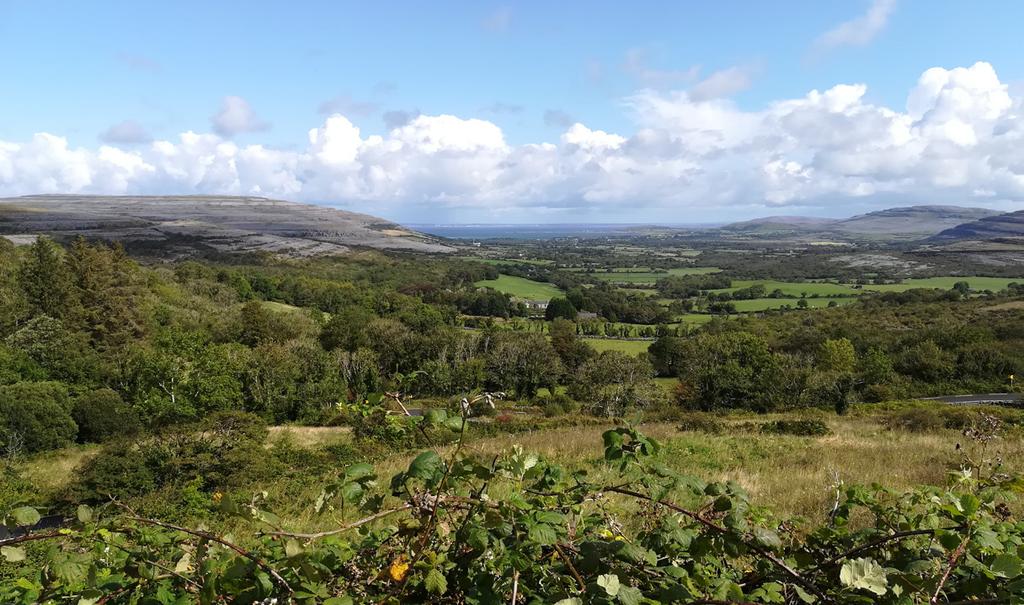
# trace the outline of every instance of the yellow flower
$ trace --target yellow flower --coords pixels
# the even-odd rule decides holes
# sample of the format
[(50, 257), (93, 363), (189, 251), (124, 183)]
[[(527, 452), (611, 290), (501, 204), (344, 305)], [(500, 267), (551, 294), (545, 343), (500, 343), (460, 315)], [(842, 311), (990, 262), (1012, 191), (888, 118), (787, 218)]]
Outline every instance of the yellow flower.
[(212, 495), (212, 499), (215, 504), (219, 504), (223, 496), (223, 495), (220, 491), (216, 492)]
[(392, 563), (389, 570), (389, 574), (392, 579), (397, 582), (402, 581), (405, 577), (410, 567), (405, 555), (399, 555)]

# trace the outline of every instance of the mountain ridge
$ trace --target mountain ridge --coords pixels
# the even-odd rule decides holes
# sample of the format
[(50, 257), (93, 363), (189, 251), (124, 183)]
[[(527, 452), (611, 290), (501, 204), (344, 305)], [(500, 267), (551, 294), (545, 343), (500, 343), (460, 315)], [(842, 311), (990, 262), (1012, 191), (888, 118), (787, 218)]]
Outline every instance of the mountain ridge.
[(453, 249), (434, 238), (405, 228), (391, 221), (370, 215), (329, 207), (261, 197), (205, 195), (123, 196), (62, 195), (58, 194), (0, 198), (0, 234), (10, 239), (42, 234), (64, 239), (82, 236), (88, 239), (118, 240), (141, 247), (168, 247), (186, 254), (190, 248), (232, 253), (263, 252), (298, 257), (348, 253), (354, 247), (430, 252), (449, 252)]

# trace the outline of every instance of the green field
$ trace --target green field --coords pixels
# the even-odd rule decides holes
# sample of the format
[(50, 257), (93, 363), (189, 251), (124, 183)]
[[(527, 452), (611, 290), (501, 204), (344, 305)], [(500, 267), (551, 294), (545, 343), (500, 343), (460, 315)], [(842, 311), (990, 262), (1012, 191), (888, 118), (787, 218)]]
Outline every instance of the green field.
[(732, 292), (738, 289), (745, 288), (758, 284), (763, 285), (768, 293), (778, 289), (788, 296), (800, 297), (805, 294), (811, 296), (816, 294), (820, 296), (841, 295), (855, 296), (863, 293), (863, 290), (848, 285), (829, 282), (791, 282), (772, 280), (733, 280), (731, 288), (712, 290), (717, 293), (726, 292)]
[(641, 284), (653, 284), (667, 276), (700, 275), (720, 272), (720, 268), (712, 267), (678, 267), (667, 270), (667, 272), (641, 271), (630, 269), (617, 269), (610, 271), (587, 274), (596, 278), (616, 283)]
[[(740, 300), (730, 301), (735, 305), (737, 312), (754, 312), (780, 308), (786, 306), (796, 308), (799, 299), (789, 299), (761, 298), (759, 299)], [(827, 307), (829, 303), (834, 301), (837, 305), (843, 305), (848, 304), (856, 300), (856, 297), (821, 297), (819, 298), (809, 298), (805, 299), (810, 308), (818, 308)]]
[(477, 257), (465, 257), (467, 261), (470, 260), (496, 266), (507, 265), (525, 264), (545, 266), (554, 264), (553, 261), (544, 259), (500, 259)]
[(699, 326), (710, 322), (714, 318), (712, 315), (699, 313), (687, 313), (676, 318), (678, 322), (692, 326)]
[(529, 300), (540, 300), (547, 301), (554, 297), (562, 296), (563, 292), (552, 284), (533, 281), (523, 278), (501, 274), (496, 280), (482, 280), (475, 283), (476, 287), (489, 287), (518, 298)]
[(646, 352), (653, 341), (645, 340), (626, 340), (599, 338), (585, 338), (583, 341), (599, 352), (612, 350), (619, 351), (632, 355), (638, 355), (643, 352)]

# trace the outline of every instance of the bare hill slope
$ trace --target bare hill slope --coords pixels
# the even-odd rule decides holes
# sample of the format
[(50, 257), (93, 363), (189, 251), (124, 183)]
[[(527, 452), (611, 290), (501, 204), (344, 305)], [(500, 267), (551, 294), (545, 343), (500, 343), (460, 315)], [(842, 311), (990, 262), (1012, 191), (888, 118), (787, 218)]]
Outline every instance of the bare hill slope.
[(268, 252), (291, 256), (309, 256), (344, 253), (355, 247), (433, 252), (448, 252), (452, 249), (435, 239), (373, 216), (321, 206), (255, 197), (220, 196), (119, 196), (42, 195), (0, 199), (0, 235), (11, 237), (46, 234), (62, 240), (76, 236), (119, 241), (142, 248), (164, 249), (171, 253), (202, 249), (223, 252)]

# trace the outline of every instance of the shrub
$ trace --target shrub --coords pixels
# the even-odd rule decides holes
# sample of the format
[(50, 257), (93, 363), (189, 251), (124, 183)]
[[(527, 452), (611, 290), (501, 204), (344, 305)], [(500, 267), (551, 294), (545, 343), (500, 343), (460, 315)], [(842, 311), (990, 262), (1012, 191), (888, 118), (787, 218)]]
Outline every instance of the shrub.
[(0, 446), (7, 444), (10, 440), (18, 439), (22, 442), (24, 450), (29, 453), (60, 448), (71, 444), (77, 432), (77, 426), (70, 413), (70, 404), (65, 385), (57, 382), (22, 382), (0, 387)]
[(104, 388), (88, 392), (75, 399), (72, 414), (78, 428), (78, 442), (104, 442), (116, 437), (132, 437), (141, 430), (141, 423), (135, 410), (126, 404), (117, 392)]
[(799, 419), (795, 420), (778, 420), (766, 423), (761, 425), (760, 430), (761, 434), (802, 436), (811, 437), (824, 436), (832, 434), (832, 432), (828, 425), (819, 420), (809, 419)]
[(202, 424), (177, 427), (162, 434), (132, 443), (122, 442), (109, 445), (78, 471), (78, 483), (70, 490), (82, 501), (105, 501), (112, 496), (122, 498), (142, 495), (153, 489), (183, 489), (189, 485), (207, 492), (237, 488), (248, 488), (279, 474), (284, 465), (264, 447), (267, 429), (260, 417), (244, 413), (226, 412), (215, 414)]
[(882, 419), (882, 425), (891, 430), (900, 430), (912, 432), (928, 432), (945, 429), (945, 420), (937, 410), (924, 408), (912, 408), (893, 413)]
[(545, 416), (550, 417), (558, 416), (576, 412), (579, 408), (579, 404), (566, 394), (558, 393), (535, 398), (533, 403), (542, 409)]
[(681, 431), (690, 431), (716, 435), (724, 433), (724, 424), (712, 414), (697, 412), (689, 412), (682, 415), (678, 429)]
[(79, 478), (76, 485), (72, 488), (73, 500), (96, 501), (105, 501), (112, 497), (122, 498), (143, 495), (157, 488), (156, 478), (141, 446), (128, 443), (120, 443), (105, 448), (79, 468), (76, 474)]

